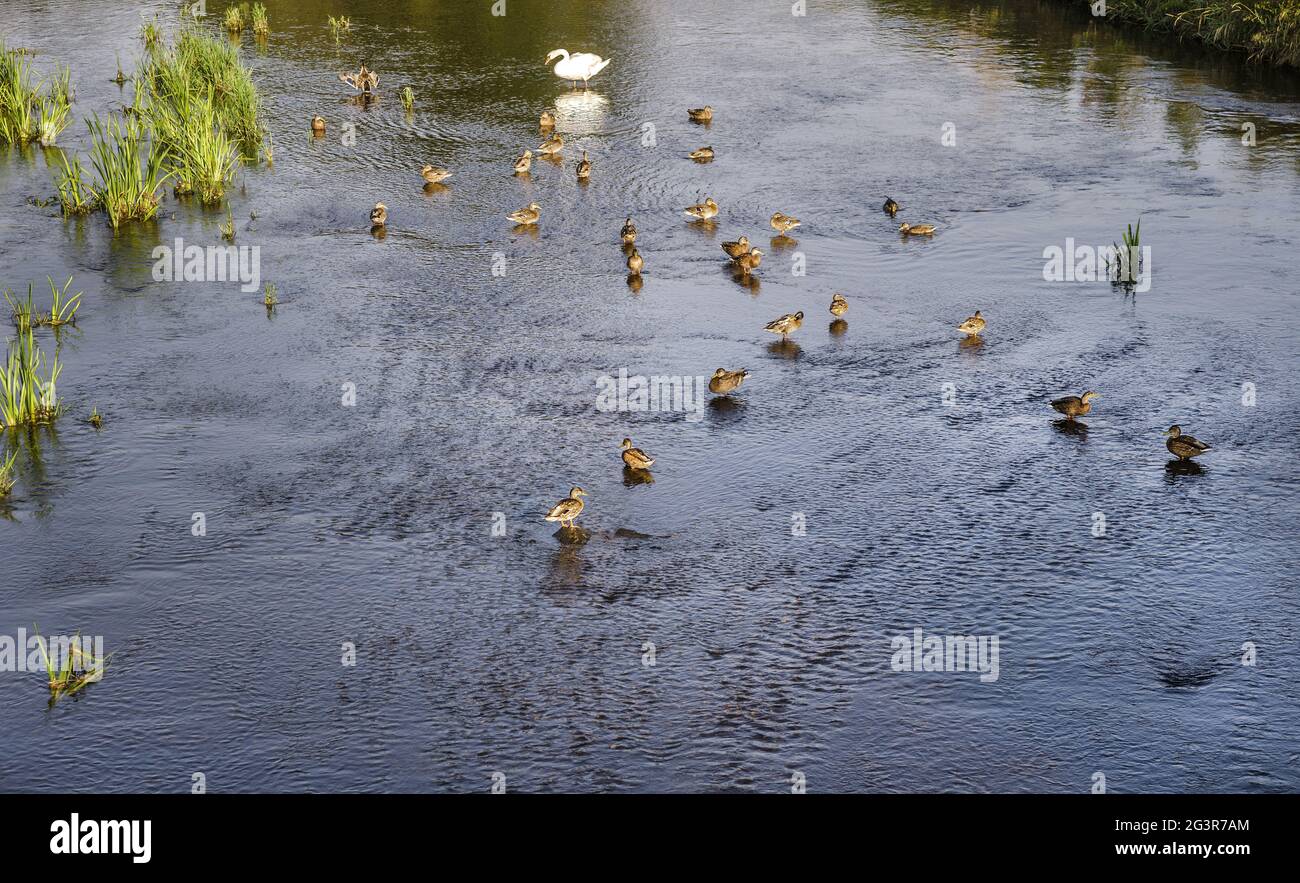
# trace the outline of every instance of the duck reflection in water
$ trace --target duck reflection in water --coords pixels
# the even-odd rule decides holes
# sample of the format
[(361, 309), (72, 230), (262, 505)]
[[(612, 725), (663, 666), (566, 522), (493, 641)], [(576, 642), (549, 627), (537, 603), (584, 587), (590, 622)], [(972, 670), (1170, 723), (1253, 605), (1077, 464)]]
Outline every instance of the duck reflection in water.
[(958, 341), (959, 350), (973, 353), (978, 351), (984, 344), (984, 340), (982, 336), (978, 335), (969, 335), (962, 338)]
[(646, 485), (653, 484), (655, 480), (653, 474), (647, 469), (639, 469), (624, 465), (622, 475), (623, 483), (625, 487), (632, 488), (641, 485)]
[(834, 319), (829, 325), (828, 330), (830, 335), (834, 337), (839, 337), (845, 334), (848, 329), (848, 324), (846, 320), (842, 319)]
[(1053, 428), (1059, 433), (1086, 439), (1088, 431), (1088, 425), (1080, 421), (1067, 418), (1062, 418), (1052, 422)]
[(639, 293), (644, 285), (644, 280), (641, 274), (628, 274), (626, 281), (629, 290), (634, 293)]
[(1168, 477), (1189, 476), (1199, 476), (1205, 473), (1204, 467), (1192, 460), (1172, 459), (1165, 464), (1165, 471)]
[(794, 360), (799, 358), (802, 352), (801, 346), (792, 340), (786, 339), (785, 340), (775, 341), (767, 345), (767, 349), (768, 353), (775, 357), (790, 360)]
[(798, 246), (798, 240), (786, 234), (782, 234), (770, 238), (770, 246), (773, 252), (781, 252)]

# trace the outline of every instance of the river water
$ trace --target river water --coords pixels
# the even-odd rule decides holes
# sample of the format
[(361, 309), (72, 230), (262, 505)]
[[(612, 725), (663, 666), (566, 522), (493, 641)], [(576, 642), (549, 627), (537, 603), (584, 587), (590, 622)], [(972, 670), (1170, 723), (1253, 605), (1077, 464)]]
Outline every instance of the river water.
[[(1101, 772), (1110, 792), (1300, 790), (1300, 602), (1297, 595), (1297, 256), (1300, 252), (1300, 78), (1116, 29), (1050, 1), (810, 2), (803, 17), (781, 2), (509, 2), (504, 18), (482, 5), (383, 0), (353, 5), (351, 33), (334, 45), (324, 21), (347, 3), (269, 0), (270, 39), (241, 41), (264, 97), (275, 165), (244, 169), (230, 199), (239, 244), (259, 247), (261, 274), (282, 300), (272, 315), (235, 283), (153, 281), (157, 244), (219, 245), (224, 212), (166, 198), (158, 220), (112, 233), (101, 214), (75, 222), (30, 201), (52, 196), (51, 152), (0, 153), (0, 287), (71, 276), (86, 295), (77, 328), (61, 333), (65, 414), (54, 431), (9, 432), (5, 450), (21, 447), (17, 486), (0, 511), (0, 629), (102, 635), (111, 658), (104, 680), (50, 706), (39, 674), (0, 674), (0, 790), (185, 791), (198, 771), (212, 791), (484, 791), (500, 772), (511, 791), (788, 791), (800, 772), (809, 791), (1090, 791)], [(63, 147), (87, 151), (83, 116), (131, 101), (113, 82), (117, 55), (133, 70), (144, 16), (174, 26), (176, 4), (2, 3), (4, 40), (34, 50), (37, 70), (70, 62), (78, 97)], [(752, 372), (739, 394), (690, 412), (597, 409), (600, 375), (709, 376), (718, 366)], [(1151, 271), (1149, 291), (1043, 278), (1045, 248), (1110, 245), (1138, 217)], [(923, 633), (998, 638), (997, 680), (969, 672), (895, 672), (891, 639)], [(613, 57), (585, 94), (554, 78), (542, 59), (557, 46)], [(538, 160), (527, 180), (509, 173), (549, 107), (568, 141), (562, 166)], [(1160, 433), (1174, 422), (1215, 445), (1198, 470), (1172, 467)], [(575, 483), (589, 492), (580, 543), (540, 518)], [(767, 253), (752, 282), (736, 279), (717, 246), (743, 232)], [(1048, 400), (1090, 388), (1101, 394), (1083, 428), (1057, 422)], [(379, 101), (358, 106), (336, 74), (364, 62), (381, 74)], [(639, 224), (644, 284), (629, 287), (617, 234), (628, 214)], [(658, 459), (649, 484), (623, 474), (617, 446), (625, 435)], [(982, 346), (963, 345), (953, 326), (979, 308), (989, 321)], [(689, 224), (680, 209), (710, 195), (722, 206), (716, 225)], [(797, 309), (808, 318), (786, 347), (762, 326)], [(503, 215), (535, 200), (543, 210), (535, 232), (514, 231)], [(804, 219), (791, 240), (775, 241), (766, 219), (777, 209)], [(426, 161), (455, 171), (445, 188), (423, 192), (418, 169)], [(371, 236), (366, 214), (377, 200), (389, 206), (388, 235)], [(848, 297), (847, 328), (833, 328), (827, 306), (836, 290)], [(901, 238), (902, 220), (937, 224), (934, 238)], [(686, 107), (714, 106), (708, 128), (687, 121)], [(595, 166), (585, 186), (572, 173), (584, 148)], [(417, 92), (410, 116), (395, 96), (403, 84)], [(685, 159), (703, 144), (716, 148), (712, 164)], [(879, 210), (886, 195), (904, 205), (893, 222)], [(314, 113), (330, 121), (326, 138), (307, 132)], [(82, 421), (94, 406), (106, 416), (100, 433)]]

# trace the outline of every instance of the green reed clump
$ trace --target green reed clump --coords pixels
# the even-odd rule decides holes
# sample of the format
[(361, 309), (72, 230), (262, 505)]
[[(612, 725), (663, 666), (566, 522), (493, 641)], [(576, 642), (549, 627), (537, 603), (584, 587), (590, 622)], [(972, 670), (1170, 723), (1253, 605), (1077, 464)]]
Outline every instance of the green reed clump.
[(1243, 51), (1254, 61), (1300, 66), (1300, 7), (1292, 0), (1256, 0), (1249, 2), (1234, 0), (1107, 0), (1107, 17), (1136, 23), (1153, 30), (1170, 31), (1220, 49)]
[(335, 17), (330, 15), (328, 19), (328, 24), (333, 40), (337, 43), (340, 41), (343, 34), (350, 31), (350, 19), (345, 16)]
[(223, 21), (226, 31), (232, 34), (241, 34), (245, 28), (249, 10), (247, 2), (242, 4), (229, 6), (225, 11)]
[(159, 202), (158, 191), (171, 175), (163, 168), (167, 150), (155, 139), (146, 140), (145, 125), (133, 117), (121, 118), (110, 115), (106, 123), (97, 116), (87, 119), (92, 138), (91, 162), (97, 178), (92, 188), (95, 204), (107, 212), (110, 224), (116, 231), (125, 221), (150, 219), (156, 214)]
[(58, 199), (65, 217), (84, 215), (92, 211), (96, 206), (97, 202), (94, 192), (84, 179), (84, 171), (79, 157), (74, 155), (70, 162), (66, 154), (61, 152), (59, 156), (62, 168), (58, 175), (57, 183), (58, 189)]
[(48, 82), (33, 82), (31, 68), (25, 53), (19, 50), (9, 50), (0, 40), (0, 145), (23, 145), (37, 140), (44, 146), (52, 145), (68, 123), (72, 93), (70, 68), (56, 66), (55, 76)]
[(400, 89), (399, 96), (402, 104), (406, 112), (409, 113), (413, 111), (415, 96), (414, 90), (408, 85)]
[(1111, 258), (1107, 256), (1106, 261), (1108, 273), (1113, 283), (1129, 285), (1137, 281), (1140, 259), (1140, 217), (1136, 226), (1129, 224), (1122, 235), (1123, 247), (1116, 243), (1112, 243), (1115, 264), (1111, 264)]
[(16, 482), (14, 475), (15, 471), (14, 467), (18, 453), (15, 449), (4, 460), (0, 465), (0, 498), (8, 495), (12, 490)]
[(96, 405), (92, 407), (92, 412), (86, 421), (97, 430), (102, 429), (103, 417), (98, 410)]
[(84, 292), (78, 292), (69, 298), (68, 293), (72, 280), (71, 275), (61, 290), (51, 277), (46, 276), (51, 292), (51, 309), (47, 312), (39, 312), (35, 309), (31, 283), (25, 300), (17, 300), (12, 290), (6, 290), (3, 295), (11, 308), (14, 324), (21, 332), (36, 327), (51, 327), (55, 328), (76, 323), (76, 315)]
[(234, 242), (236, 237), (236, 230), (232, 212), (228, 206), (227, 219), (219, 227), (223, 239), (228, 242)]
[(45, 355), (35, 341), (34, 330), (30, 326), (25, 330), (20, 330), (14, 339), (9, 342), (6, 361), (0, 367), (0, 419), (4, 427), (32, 425), (52, 422), (63, 410), (57, 394), (56, 383), (62, 369), (56, 352), (46, 369)]
[(63, 695), (69, 695), (102, 678), (106, 658), (97, 657), (86, 650), (79, 632), (61, 646), (58, 661), (52, 658), (47, 645), (51, 642), (40, 636), (34, 626), (37, 645), (41, 651), (52, 701)]
[(224, 198), (226, 186), (233, 181), (237, 158), (234, 144), (217, 117), (212, 92), (210, 88), (206, 95), (198, 97), (185, 92), (177, 101), (158, 103), (152, 117), (155, 140), (165, 148), (175, 191), (178, 195), (196, 193), (204, 204), (217, 204)]
[(251, 17), (253, 33), (258, 36), (266, 36), (269, 32), (269, 25), (267, 11), (264, 5), (260, 3), (254, 3), (251, 8)]
[(142, 24), (141, 33), (141, 39), (147, 49), (156, 46), (161, 42), (162, 34), (160, 26), (157, 17), (152, 20), (147, 20)]
[(273, 283), (267, 282), (264, 287), (264, 298), (263, 302), (265, 307), (269, 310), (278, 304), (277, 288)]

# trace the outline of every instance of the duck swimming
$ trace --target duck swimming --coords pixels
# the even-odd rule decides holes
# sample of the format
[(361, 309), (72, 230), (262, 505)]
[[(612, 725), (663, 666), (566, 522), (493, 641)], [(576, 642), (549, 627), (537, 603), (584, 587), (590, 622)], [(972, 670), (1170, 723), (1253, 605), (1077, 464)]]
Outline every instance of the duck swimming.
[(749, 375), (748, 370), (728, 371), (722, 368), (717, 368), (709, 381), (708, 385), (709, 391), (718, 394), (727, 394), (737, 389)]
[(348, 73), (339, 73), (339, 79), (364, 94), (369, 94), (377, 88), (378, 77), (376, 72), (368, 70), (363, 62), (358, 73), (354, 74)]
[(750, 249), (750, 243), (746, 236), (742, 235), (735, 241), (727, 241), (722, 243), (721, 248), (733, 261), (748, 253)]
[(372, 226), (377, 227), (382, 227), (386, 225), (387, 215), (387, 210), (385, 205), (381, 202), (377, 202), (369, 215)]
[(576, 168), (576, 175), (578, 179), (582, 180), (590, 178), (592, 164), (587, 157), (587, 153), (584, 149), (581, 159)]
[(627, 466), (636, 470), (644, 470), (649, 468), (656, 460), (650, 457), (642, 450), (632, 446), (631, 438), (625, 438), (622, 443), (622, 459)]
[(507, 215), (507, 219), (521, 225), (532, 225), (537, 223), (540, 217), (540, 206), (534, 202), (521, 209)]
[(899, 228), (899, 232), (905, 235), (932, 235), (935, 231), (935, 226), (931, 224), (914, 224), (902, 223)]
[(701, 108), (688, 109), (688, 115), (691, 120), (697, 122), (707, 122), (711, 121), (713, 115), (713, 111), (712, 107), (707, 105)]
[(956, 329), (969, 335), (977, 335), (981, 333), (986, 326), (986, 322), (982, 316), (981, 312), (977, 310), (974, 315), (969, 317), (960, 324)]
[(584, 508), (584, 504), (581, 497), (587, 496), (586, 492), (578, 486), (572, 487), (569, 496), (555, 504), (547, 513), (543, 520), (554, 522), (559, 522), (562, 527), (574, 527), (573, 521), (580, 515)]
[(553, 129), (556, 124), (556, 117), (550, 110), (545, 110), (541, 113), (540, 118), (539, 125), (541, 129), (546, 130)]
[(633, 244), (637, 237), (637, 228), (629, 216), (620, 230), (620, 235), (621, 241), (625, 244)]
[(804, 316), (803, 311), (784, 315), (766, 325), (765, 330), (769, 332), (781, 334), (783, 342), (787, 339), (789, 335), (801, 327)]
[(1168, 437), (1166, 443), (1167, 450), (1183, 461), (1190, 460), (1194, 457), (1211, 449), (1211, 445), (1197, 439), (1190, 435), (1183, 434), (1180, 425), (1174, 424), (1162, 434)]
[(545, 140), (537, 149), (540, 154), (547, 155), (552, 155), (560, 153), (564, 146), (564, 141), (562, 137), (559, 133), (555, 133)]
[(644, 260), (634, 246), (627, 258), (626, 264), (629, 271), (632, 275), (640, 275), (644, 265)]
[(713, 159), (715, 155), (714, 149), (710, 146), (691, 151), (688, 155), (689, 158), (698, 162), (705, 161), (709, 161)]
[(531, 150), (525, 150), (517, 160), (514, 166), (514, 172), (517, 174), (523, 174), (530, 171), (533, 155)]
[(849, 306), (847, 301), (841, 293), (834, 293), (832, 299), (829, 309), (832, 315), (839, 317), (844, 315), (847, 311)]
[(324, 133), (326, 129), (326, 122), (324, 118), (318, 115), (314, 115), (311, 121), (311, 130), (313, 133), (320, 134)]
[(714, 218), (718, 213), (718, 204), (710, 197), (706, 197), (703, 203), (693, 205), (684, 209), (684, 213), (692, 217), (702, 220), (709, 220)]
[(771, 216), (770, 223), (772, 228), (782, 235), (787, 234), (789, 230), (793, 229), (801, 225), (801, 220), (784, 214), (780, 212), (776, 212)]
[(892, 197), (887, 197), (882, 210), (891, 217), (894, 217), (900, 208), (899, 204)]
[(1100, 396), (1092, 391), (1086, 391), (1080, 396), (1069, 396), (1054, 400), (1050, 403), (1052, 408), (1070, 418), (1087, 415), (1091, 409), (1091, 402)]
[(422, 167), (421, 173), (423, 180), (429, 184), (437, 184), (449, 178), (452, 174), (448, 169), (436, 167), (427, 164)]

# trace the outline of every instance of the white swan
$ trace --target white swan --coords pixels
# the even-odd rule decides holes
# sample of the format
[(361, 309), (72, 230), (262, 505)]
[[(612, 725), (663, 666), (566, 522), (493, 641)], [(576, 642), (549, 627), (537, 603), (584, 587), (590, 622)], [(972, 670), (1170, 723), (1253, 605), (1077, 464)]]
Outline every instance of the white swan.
[(556, 49), (547, 54), (546, 61), (548, 65), (556, 58), (561, 58), (554, 66), (554, 74), (558, 77), (576, 84), (576, 80), (582, 80), (586, 86), (588, 80), (605, 68), (609, 63), (611, 59), (603, 59), (598, 55), (591, 53), (579, 53), (572, 56), (564, 49)]

